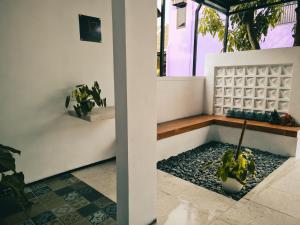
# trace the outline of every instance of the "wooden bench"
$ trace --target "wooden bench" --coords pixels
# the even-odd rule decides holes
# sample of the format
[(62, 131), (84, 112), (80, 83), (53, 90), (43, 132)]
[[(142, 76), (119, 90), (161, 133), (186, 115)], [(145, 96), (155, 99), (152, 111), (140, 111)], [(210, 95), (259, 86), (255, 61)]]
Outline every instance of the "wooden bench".
[[(195, 116), (166, 122), (158, 124), (157, 133), (157, 139), (159, 140), (194, 130), (211, 125), (218, 125), (237, 128), (241, 128), (244, 120), (235, 118), (229, 118), (224, 116), (208, 115), (198, 115), (200, 116)], [(247, 129), (252, 130), (270, 133), (280, 135), (292, 137), (297, 137), (297, 133), (300, 129), (300, 127), (291, 127), (278, 125), (274, 125), (266, 122), (253, 121), (249, 120), (247, 121)]]

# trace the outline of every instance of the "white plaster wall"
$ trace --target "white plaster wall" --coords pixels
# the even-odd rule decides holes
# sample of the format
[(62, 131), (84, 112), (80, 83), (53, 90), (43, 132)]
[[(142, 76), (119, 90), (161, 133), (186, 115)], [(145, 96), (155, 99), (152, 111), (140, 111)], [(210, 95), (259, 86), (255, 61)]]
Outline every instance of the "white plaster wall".
[(133, 225), (152, 224), (157, 217), (156, 208), (157, 187), (156, 166), (156, 138), (157, 134), (156, 83), (155, 71), (156, 65), (156, 1), (142, 0), (112, 0), (113, 20), (113, 30), (114, 58), (116, 109), (117, 159), (117, 194), (118, 210), (117, 215), (118, 225)]
[(204, 77), (157, 77), (157, 93), (158, 115), (158, 123), (196, 115), (202, 114), (203, 111)]
[[(115, 156), (115, 140), (114, 119), (91, 123), (66, 115), (64, 108), (64, 100), (66, 95), (76, 83), (85, 83), (92, 84), (93, 80), (98, 80), (109, 105), (114, 105), (113, 80), (112, 35), (111, 0), (28, 0), (24, 1), (16, 0), (0, 0), (0, 50), (0, 94), (1, 98), (0, 119), (0, 143), (12, 146), (22, 150), (22, 157), (17, 161), (18, 169), (24, 171), (27, 183), (33, 181)], [(100, 17), (102, 21), (102, 43), (81, 42), (79, 37), (78, 14)]]
[[(222, 126), (216, 125), (213, 125), (205, 127), (181, 134), (177, 135), (167, 138), (159, 140), (157, 144), (157, 150), (158, 152), (157, 161), (171, 157), (187, 151), (209, 142), (212, 141), (216, 141), (233, 144), (237, 145), (240, 137), (241, 129)], [(261, 150), (270, 152), (276, 154), (295, 157), (299, 158), (299, 154), (300, 144), (297, 145), (297, 138), (284, 136), (250, 130), (246, 130), (244, 138), (242, 145), (251, 148), (257, 148)]]
[[(252, 148), (257, 148), (261, 150), (270, 152), (276, 154), (287, 156), (296, 156), (297, 138), (262, 132), (251, 130), (246, 130), (242, 145)], [(213, 134), (213, 140), (218, 141), (225, 143), (229, 143), (237, 145), (240, 137), (241, 129), (222, 126), (212, 125), (211, 127), (211, 131)]]
[(222, 66), (231, 66), (254, 65), (279, 64), (293, 64), (293, 76), (291, 98), (289, 107), (289, 111), (292, 116), (296, 119), (299, 124), (300, 120), (300, 104), (298, 104), (300, 97), (300, 88), (299, 90), (300, 78), (299, 74), (300, 72), (300, 47), (294, 47), (292, 48), (281, 48), (277, 49), (257, 50), (249, 51), (237, 52), (222, 54), (211, 54), (207, 55), (206, 59), (205, 68), (205, 75), (207, 78), (205, 82), (204, 107), (204, 112), (209, 114), (213, 114), (213, 101), (214, 73), (215, 67)]
[(197, 147), (201, 145), (209, 142), (214, 140), (214, 135), (210, 126), (209, 126), (202, 128), (198, 129), (188, 132), (173, 136), (168, 138), (162, 139), (157, 142), (157, 161), (159, 161), (163, 159), (166, 159), (172, 156), (175, 156), (179, 154)]

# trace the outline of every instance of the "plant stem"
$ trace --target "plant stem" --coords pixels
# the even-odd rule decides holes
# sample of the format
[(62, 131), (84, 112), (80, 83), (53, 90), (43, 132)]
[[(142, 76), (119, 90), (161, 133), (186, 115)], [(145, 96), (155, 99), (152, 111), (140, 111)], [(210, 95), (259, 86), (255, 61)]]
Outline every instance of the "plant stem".
[(238, 146), (237, 147), (235, 156), (235, 160), (237, 160), (239, 155), (240, 155), (240, 151), (243, 139), (247, 124), (247, 120), (244, 120), (243, 126), (242, 128), (242, 132), (240, 137)]

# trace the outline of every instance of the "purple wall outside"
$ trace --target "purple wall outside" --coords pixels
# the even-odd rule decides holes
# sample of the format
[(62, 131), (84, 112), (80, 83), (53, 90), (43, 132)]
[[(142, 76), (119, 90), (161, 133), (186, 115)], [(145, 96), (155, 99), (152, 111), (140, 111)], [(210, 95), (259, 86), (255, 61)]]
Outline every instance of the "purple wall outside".
[[(176, 7), (172, 6), (171, 1), (167, 1), (169, 9), (168, 17), (169, 25), (168, 46), (166, 47), (167, 57), (167, 76), (191, 76), (192, 72), (193, 41), (194, 31), (194, 23), (195, 11), (198, 4), (190, 0), (188, 0), (187, 9), (186, 28), (176, 29)], [(269, 31), (268, 35), (266, 38), (265, 42), (261, 42), (261, 48), (264, 49), (268, 48), (291, 47), (293, 44), (292, 29), (294, 24), (289, 24), (279, 25), (274, 29)], [(204, 67), (205, 55), (209, 53), (220, 53), (222, 48), (222, 43), (218, 41), (218, 39), (206, 34), (204, 38), (200, 33), (198, 36), (197, 71), (197, 76), (201, 76), (204, 75)], [(200, 18), (202, 14), (200, 11)]]

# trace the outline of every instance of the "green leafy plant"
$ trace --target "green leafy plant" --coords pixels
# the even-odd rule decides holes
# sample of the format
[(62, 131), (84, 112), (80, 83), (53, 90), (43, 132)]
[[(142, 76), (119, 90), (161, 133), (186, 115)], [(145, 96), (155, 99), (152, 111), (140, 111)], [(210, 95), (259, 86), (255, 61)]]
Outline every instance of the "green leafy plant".
[(255, 177), (256, 172), (256, 168), (255, 164), (254, 157), (250, 149), (241, 150), (241, 147), (247, 123), (246, 119), (243, 125), (242, 132), (240, 138), (239, 143), (236, 150), (231, 149), (227, 150), (219, 160), (213, 162), (209, 162), (205, 167), (206, 168), (213, 166), (214, 164), (217, 168), (216, 176), (224, 182), (229, 178), (235, 179), (243, 185), (245, 185), (249, 176)]
[(224, 182), (228, 179), (226, 178), (231, 178), (235, 179), (245, 186), (246, 182), (246, 181), (249, 176), (255, 176), (256, 172), (254, 157), (250, 149), (247, 149), (243, 151), (241, 150), (241, 146), (243, 139), (247, 123), (245, 119), (243, 126), (242, 131), (237, 149), (235, 150), (230, 149), (225, 152), (220, 161), (220, 166), (218, 167), (216, 175), (220, 179)]
[(25, 208), (26, 207), (30, 205), (30, 203), (27, 198), (24, 192), (25, 185), (24, 178), (24, 174), (21, 172), (17, 172), (16, 170), (15, 159), (13, 154), (19, 154), (20, 156), (21, 152), (20, 151), (10, 147), (6, 146), (0, 144), (0, 176), (1, 174), (0, 181), (0, 192), (8, 191), (8, 192), (12, 193), (15, 198), (17, 199), (21, 206)]
[(236, 155), (235, 151), (230, 149), (230, 150), (226, 151), (222, 157), (221, 161), (221, 165), (218, 167), (217, 172), (217, 177), (224, 182), (229, 178), (233, 178), (240, 182), (241, 184), (245, 185), (246, 183), (247, 178), (251, 175), (255, 175), (255, 164), (253, 155), (251, 151), (252, 150), (246, 149), (245, 151), (241, 151)]
[[(264, 41), (268, 33), (270, 27), (273, 28), (276, 26), (282, 17), (283, 13), (283, 9), (282, 5), (278, 5), (274, 6), (270, 6), (259, 10), (251, 10), (235, 14), (230, 16), (231, 28), (228, 33), (228, 51), (230, 52), (256, 49), (260, 49), (260, 41)], [(225, 27), (221, 17), (215, 10), (207, 7), (202, 10), (203, 15), (200, 21), (199, 31), (203, 36), (210, 33), (213, 37), (217, 36), (220, 41), (223, 41), (225, 33)], [(298, 6), (296, 10), (297, 16), (297, 21), (295, 25), (294, 32), (294, 46), (300, 45), (300, 10)], [(251, 2), (242, 4), (234, 7), (234, 10), (239, 10), (250, 7), (254, 7), (261, 3), (258, 1), (256, 2)], [(263, 1), (269, 3), (273, 3), (274, 0)]]
[(65, 103), (65, 107), (68, 108), (71, 102), (75, 102), (77, 103), (73, 105), (73, 107), (78, 117), (87, 116), (92, 110), (95, 106), (102, 107), (106, 107), (106, 98), (101, 99), (101, 90), (97, 81), (95, 81), (93, 86), (90, 88), (85, 84), (77, 85), (75, 89), (75, 90), (72, 91), (71, 95), (67, 96), (66, 99)]

